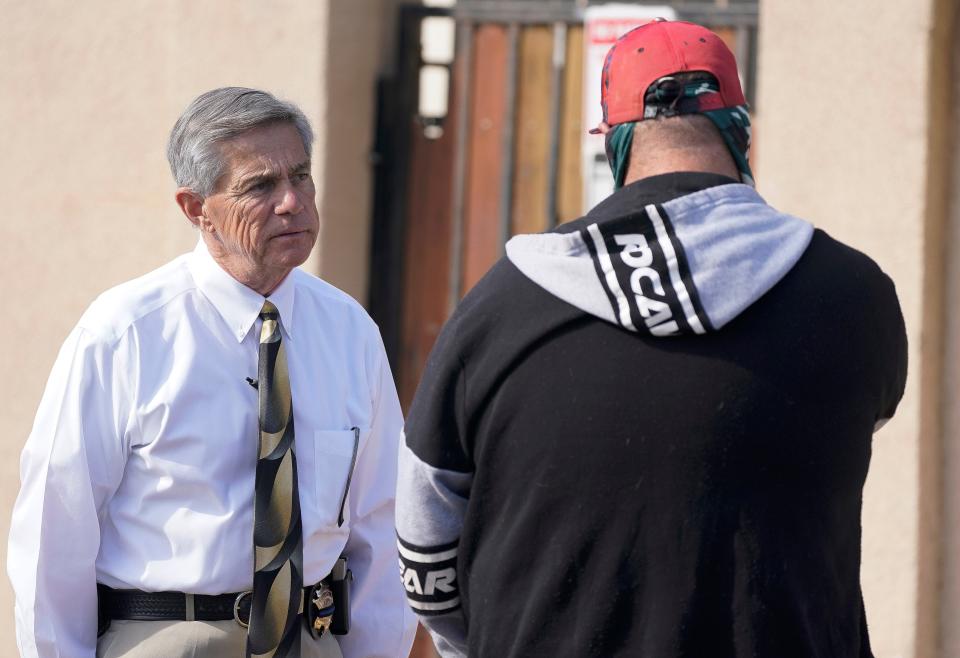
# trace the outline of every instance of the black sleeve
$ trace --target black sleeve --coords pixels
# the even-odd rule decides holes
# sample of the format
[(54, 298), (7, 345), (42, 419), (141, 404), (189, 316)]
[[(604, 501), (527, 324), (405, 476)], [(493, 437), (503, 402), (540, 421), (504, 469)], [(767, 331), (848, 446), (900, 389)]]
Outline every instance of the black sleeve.
[(406, 423), (399, 457), (396, 520), (401, 577), (408, 601), (444, 656), (466, 656), (466, 626), (461, 605), (458, 566), (460, 537), (473, 478), (473, 465), (465, 450), (463, 414), (465, 380), (457, 337), (456, 323), (453, 319), (444, 329), (429, 358)]
[(878, 411), (878, 421), (892, 418), (904, 393), (907, 375), (908, 359), (908, 344), (904, 320), (892, 280), (885, 276), (888, 292), (879, 310), (881, 314), (881, 324), (878, 328), (882, 335), (884, 348), (880, 356), (883, 362), (884, 381), (881, 393), (881, 405)]

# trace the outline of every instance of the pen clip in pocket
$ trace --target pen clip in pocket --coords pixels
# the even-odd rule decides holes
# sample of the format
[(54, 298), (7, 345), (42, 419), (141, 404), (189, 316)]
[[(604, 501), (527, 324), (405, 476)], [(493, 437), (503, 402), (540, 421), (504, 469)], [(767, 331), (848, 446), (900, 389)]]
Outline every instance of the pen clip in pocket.
[(351, 428), (354, 438), (353, 443), (353, 447), (351, 460), (339, 508), (338, 519), (337, 523), (338, 527), (342, 527), (344, 520), (344, 510), (356, 462), (359, 444), (360, 431), (358, 427)]

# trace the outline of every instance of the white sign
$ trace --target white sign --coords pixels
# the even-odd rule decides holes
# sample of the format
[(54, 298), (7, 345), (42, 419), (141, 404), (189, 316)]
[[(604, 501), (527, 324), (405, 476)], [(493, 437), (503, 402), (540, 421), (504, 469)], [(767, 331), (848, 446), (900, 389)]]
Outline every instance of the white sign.
[(613, 192), (614, 181), (606, 158), (603, 135), (591, 135), (587, 131), (595, 127), (602, 121), (601, 98), (601, 75), (604, 60), (609, 49), (619, 37), (636, 27), (656, 18), (676, 20), (676, 13), (672, 7), (628, 4), (589, 5), (584, 14), (584, 27), (583, 134), (581, 147), (582, 159), (584, 213), (590, 209)]

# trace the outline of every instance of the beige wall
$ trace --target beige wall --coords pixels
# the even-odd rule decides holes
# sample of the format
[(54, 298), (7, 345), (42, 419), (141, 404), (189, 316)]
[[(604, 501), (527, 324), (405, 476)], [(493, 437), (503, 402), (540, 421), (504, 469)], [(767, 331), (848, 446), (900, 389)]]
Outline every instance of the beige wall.
[[(307, 265), (361, 299), (365, 296), (370, 179), (368, 161), (375, 75), (380, 63), (381, 32), (389, 31), (394, 0), (275, 0), (269, 3), (250, 0), (135, 0), (70, 3), (47, 0), (0, 0), (0, 142), (0, 198), (6, 200), (6, 215), (0, 222), (0, 279), (6, 283), (6, 309), (1, 342), (6, 345), (0, 391), (4, 438), (0, 445), (0, 553), (5, 561), (9, 512), (18, 487), (17, 461), (57, 349), (88, 303), (102, 290), (152, 269), (193, 246), (197, 238), (172, 202), (173, 186), (164, 156), (165, 137), (177, 115), (196, 94), (221, 85), (262, 87), (300, 104), (316, 128), (315, 172), (325, 245)], [(0, 656), (15, 656), (12, 628), (12, 597), (6, 577), (0, 577)], [(357, 38), (365, 30), (373, 39)]]
[(834, 236), (871, 255), (896, 282), (910, 340), (910, 370), (906, 394), (895, 419), (875, 437), (873, 459), (864, 498), (863, 586), (873, 645), (878, 658), (936, 657), (940, 593), (941, 409), (940, 385), (943, 337), (943, 236), (946, 226), (946, 173), (951, 159), (944, 130), (949, 127), (949, 114), (943, 111), (949, 88), (947, 61), (953, 21), (943, 19), (954, 3), (931, 0), (808, 0), (762, 0), (759, 61), (759, 188), (769, 201), (783, 210), (806, 217)]

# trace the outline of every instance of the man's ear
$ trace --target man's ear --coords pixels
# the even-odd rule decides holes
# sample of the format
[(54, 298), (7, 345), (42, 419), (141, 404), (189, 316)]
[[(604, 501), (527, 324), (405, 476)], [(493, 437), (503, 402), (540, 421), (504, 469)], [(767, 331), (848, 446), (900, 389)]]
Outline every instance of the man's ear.
[(176, 190), (175, 197), (176, 202), (187, 219), (197, 228), (201, 230), (206, 231), (210, 229), (210, 223), (204, 214), (203, 206), (204, 198), (191, 189), (186, 187), (181, 187)]

